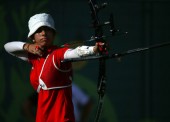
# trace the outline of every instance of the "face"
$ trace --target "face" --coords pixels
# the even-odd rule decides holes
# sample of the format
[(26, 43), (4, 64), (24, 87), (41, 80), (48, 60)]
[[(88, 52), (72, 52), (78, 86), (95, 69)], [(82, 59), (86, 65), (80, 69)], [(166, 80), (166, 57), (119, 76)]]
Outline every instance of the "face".
[(33, 37), (34, 42), (42, 46), (47, 46), (47, 47), (52, 45), (53, 41), (55, 37), (55, 31), (52, 29), (46, 26), (43, 26), (41, 27), (34, 33), (32, 39)]

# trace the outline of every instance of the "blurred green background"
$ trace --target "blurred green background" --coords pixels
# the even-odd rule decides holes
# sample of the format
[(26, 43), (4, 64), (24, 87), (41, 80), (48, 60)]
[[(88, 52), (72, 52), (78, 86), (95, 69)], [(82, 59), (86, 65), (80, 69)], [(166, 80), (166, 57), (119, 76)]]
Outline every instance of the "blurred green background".
[[(90, 39), (93, 33), (93, 29), (89, 28), (91, 21), (91, 19), (89, 11), (88, 0), (16, 0), (0, 1), (0, 71), (0, 122), (27, 122), (28, 120), (24, 117), (21, 109), (23, 103), (32, 92), (33, 90), (29, 82), (29, 73), (30, 65), (6, 53), (3, 47), (5, 43), (12, 41), (27, 41), (28, 27), (28, 21), (31, 16), (37, 13), (47, 12), (52, 15), (56, 23), (56, 28), (59, 34), (59, 38), (56, 38), (56, 44), (61, 45), (67, 42)], [(102, 122), (170, 122), (170, 100), (169, 96), (170, 92), (170, 46), (159, 48), (136, 54), (124, 56), (120, 60), (114, 59), (107, 60), (107, 82), (106, 93), (104, 98), (103, 111), (100, 120)], [(140, 47), (144, 47), (155, 44), (169, 41), (170, 37), (170, 0), (106, 0), (110, 4), (103, 11), (100, 16), (102, 21), (108, 20), (110, 12), (113, 12), (115, 27), (122, 32), (128, 32), (128, 34), (111, 37), (107, 39), (110, 45), (110, 50), (117, 53), (131, 49)], [(96, 88), (98, 76), (98, 60), (78, 64), (75, 70), (75, 82), (94, 99), (95, 104), (89, 118), (89, 122), (94, 121), (96, 110), (98, 97)], [(106, 36), (110, 33), (106, 31)]]

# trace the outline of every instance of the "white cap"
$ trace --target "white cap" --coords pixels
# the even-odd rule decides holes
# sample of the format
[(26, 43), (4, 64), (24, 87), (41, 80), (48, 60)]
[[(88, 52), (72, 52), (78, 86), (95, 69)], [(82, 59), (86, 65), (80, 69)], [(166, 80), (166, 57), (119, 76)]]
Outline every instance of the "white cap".
[(28, 23), (29, 31), (28, 37), (29, 39), (31, 35), (35, 33), (37, 29), (43, 26), (46, 26), (51, 28), (55, 30), (56, 30), (55, 27), (53, 17), (52, 19), (51, 15), (44, 13), (39, 13), (41, 14), (37, 14), (33, 16), (30, 18)]

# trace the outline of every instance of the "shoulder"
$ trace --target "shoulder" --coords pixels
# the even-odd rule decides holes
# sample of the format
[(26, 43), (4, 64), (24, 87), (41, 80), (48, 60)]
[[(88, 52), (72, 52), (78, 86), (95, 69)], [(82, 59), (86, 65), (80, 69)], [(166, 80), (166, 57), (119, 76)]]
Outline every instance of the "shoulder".
[(57, 48), (53, 50), (54, 53), (61, 54), (63, 54), (70, 48), (66, 47), (60, 47), (62, 48)]
[(70, 48), (66, 47), (58, 47), (54, 46), (56, 47), (52, 47), (52, 52), (49, 54), (53, 56), (55, 60), (63, 60), (65, 52)]

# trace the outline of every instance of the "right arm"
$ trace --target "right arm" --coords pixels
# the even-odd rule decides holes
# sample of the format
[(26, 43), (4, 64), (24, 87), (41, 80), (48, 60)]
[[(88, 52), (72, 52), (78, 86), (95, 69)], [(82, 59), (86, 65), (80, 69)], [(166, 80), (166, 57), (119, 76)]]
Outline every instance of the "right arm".
[(5, 50), (10, 54), (19, 58), (25, 61), (28, 61), (28, 54), (26, 50), (23, 49), (25, 48), (23, 48), (26, 43), (19, 41), (15, 41), (13, 42), (9, 42), (4, 45)]
[(30, 53), (40, 56), (42, 56), (43, 53), (42, 48), (40, 45), (36, 44), (27, 43), (19, 41), (12, 41), (14, 42), (9, 42), (4, 45), (5, 50), (10, 54), (19, 58), (25, 61), (28, 61), (28, 53)]

